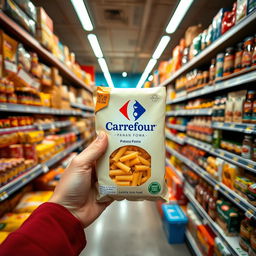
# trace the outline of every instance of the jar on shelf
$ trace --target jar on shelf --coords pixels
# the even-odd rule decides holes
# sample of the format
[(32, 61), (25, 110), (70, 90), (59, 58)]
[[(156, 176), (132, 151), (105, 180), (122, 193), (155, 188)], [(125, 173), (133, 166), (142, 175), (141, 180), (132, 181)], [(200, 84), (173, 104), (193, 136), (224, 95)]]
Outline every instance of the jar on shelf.
[(232, 47), (230, 47), (226, 49), (225, 54), (223, 68), (223, 76), (227, 76), (231, 74), (232, 72), (233, 74), (234, 68), (234, 48)]
[(236, 47), (235, 57), (234, 64), (234, 72), (238, 72), (240, 71), (242, 67), (242, 63), (243, 49), (243, 43), (241, 42), (242, 43), (238, 43)]
[(213, 83), (215, 79), (216, 65), (216, 61), (217, 60), (213, 59), (212, 58), (211, 63), (209, 70), (209, 83)]
[(219, 79), (223, 77), (223, 73), (224, 59), (224, 53), (219, 53), (216, 58), (216, 66), (215, 79)]
[(244, 100), (243, 109), (243, 117), (242, 121), (245, 123), (251, 123), (252, 119), (253, 109), (253, 103), (255, 98), (255, 94), (256, 92), (253, 90), (249, 90), (247, 94), (247, 97), (245, 101)]
[(252, 149), (253, 145), (252, 140), (252, 136), (248, 135), (245, 135), (242, 145), (242, 157), (248, 159), (252, 159)]
[(252, 65), (255, 66), (256, 66), (256, 34), (254, 37), (254, 49), (252, 57)]
[(243, 54), (242, 57), (242, 68), (247, 68), (251, 67), (252, 63), (253, 50), (254, 42), (254, 37), (247, 37), (244, 42), (243, 48), (244, 48)]

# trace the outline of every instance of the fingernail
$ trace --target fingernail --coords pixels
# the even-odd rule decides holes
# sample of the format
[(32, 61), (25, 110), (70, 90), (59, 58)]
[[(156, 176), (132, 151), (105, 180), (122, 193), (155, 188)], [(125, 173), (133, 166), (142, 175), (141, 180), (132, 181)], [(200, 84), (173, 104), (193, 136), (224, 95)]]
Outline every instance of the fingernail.
[(104, 132), (100, 132), (98, 136), (97, 135), (97, 140), (102, 140), (104, 137)]

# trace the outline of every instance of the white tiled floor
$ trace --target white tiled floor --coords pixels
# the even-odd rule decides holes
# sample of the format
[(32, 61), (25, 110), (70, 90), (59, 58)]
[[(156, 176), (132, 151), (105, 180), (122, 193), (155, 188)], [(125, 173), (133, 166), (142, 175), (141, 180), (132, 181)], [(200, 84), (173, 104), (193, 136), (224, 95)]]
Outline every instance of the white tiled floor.
[(80, 256), (173, 256), (189, 256), (191, 255), (185, 244), (183, 245), (169, 245), (166, 239), (162, 226), (162, 222), (158, 213), (154, 202), (136, 202), (122, 201), (112, 203), (93, 225), (91, 225), (86, 231), (87, 243), (86, 247)]

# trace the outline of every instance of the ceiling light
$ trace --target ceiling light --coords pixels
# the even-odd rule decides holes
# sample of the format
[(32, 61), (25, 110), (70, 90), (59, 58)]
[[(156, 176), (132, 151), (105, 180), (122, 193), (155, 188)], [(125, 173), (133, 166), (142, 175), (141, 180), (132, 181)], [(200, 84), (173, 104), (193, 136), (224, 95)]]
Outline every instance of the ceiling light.
[(148, 77), (148, 81), (152, 81), (153, 79), (153, 75), (151, 75)]
[(110, 74), (105, 60), (104, 58), (99, 58), (98, 61), (99, 64), (106, 80), (108, 84), (108, 86), (114, 88), (114, 85)]
[(94, 53), (97, 58), (103, 58), (103, 54), (101, 49), (97, 38), (95, 34), (88, 34), (88, 36), (87, 36), (89, 41)]
[(178, 27), (184, 17), (191, 5), (193, 1), (194, 0), (180, 0), (180, 1), (168, 25), (167, 24), (166, 33), (174, 33)]
[(127, 72), (122, 72), (122, 76), (125, 77), (127, 77)]
[(148, 77), (149, 74), (152, 70), (157, 62), (158, 61), (154, 59), (150, 59), (140, 79), (136, 87), (137, 88), (141, 88)]
[(91, 31), (93, 30), (93, 26), (91, 21), (87, 10), (83, 0), (71, 0), (71, 1), (79, 19), (81, 23), (83, 28), (87, 31)]
[(162, 37), (157, 47), (152, 56), (153, 59), (158, 59), (162, 54), (168, 44), (170, 40), (170, 36), (168, 36), (166, 35)]

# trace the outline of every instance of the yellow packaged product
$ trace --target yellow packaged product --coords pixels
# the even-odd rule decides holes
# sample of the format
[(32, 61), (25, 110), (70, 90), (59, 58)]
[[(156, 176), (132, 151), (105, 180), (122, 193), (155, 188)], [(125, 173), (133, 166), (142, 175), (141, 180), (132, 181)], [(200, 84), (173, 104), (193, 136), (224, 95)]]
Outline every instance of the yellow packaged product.
[(6, 213), (0, 220), (0, 231), (3, 232), (12, 232), (18, 229), (23, 223), (30, 215), (30, 213)]
[(10, 233), (11, 232), (6, 232), (2, 231), (4, 232), (0, 232), (0, 244), (4, 242), (4, 241)]
[(26, 213), (24, 212), (30, 213), (32, 212), (39, 206), (50, 199), (53, 193), (52, 191), (38, 191), (36, 192), (31, 192), (24, 195), (17, 206), (15, 207), (14, 212), (17, 213)]
[(112, 199), (119, 200), (125, 199), (132, 200), (155, 200), (161, 198), (167, 199), (167, 188), (164, 180), (165, 168), (165, 140), (164, 129), (166, 92), (164, 88), (123, 89), (98, 87), (96, 109), (96, 132), (105, 131), (108, 135), (108, 147), (106, 152), (97, 163), (98, 189), (98, 201), (107, 201)]

